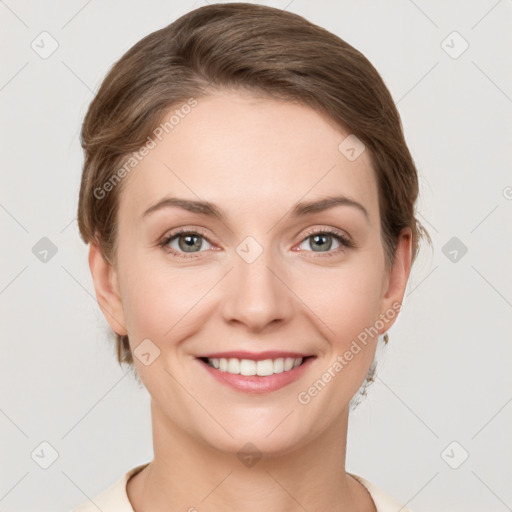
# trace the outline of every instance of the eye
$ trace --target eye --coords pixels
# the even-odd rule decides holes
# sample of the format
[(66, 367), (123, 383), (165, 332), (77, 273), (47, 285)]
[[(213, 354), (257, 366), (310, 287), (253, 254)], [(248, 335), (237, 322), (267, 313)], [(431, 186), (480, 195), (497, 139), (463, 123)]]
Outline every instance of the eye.
[(207, 244), (211, 244), (204, 235), (192, 230), (182, 230), (178, 232), (168, 235), (159, 245), (163, 248), (168, 249), (174, 254), (179, 257), (189, 258), (194, 256), (187, 256), (186, 253), (193, 254), (199, 252), (203, 245), (204, 240)]
[[(314, 250), (310, 252), (319, 253), (327, 253), (319, 256), (331, 256), (348, 248), (354, 247), (354, 245), (349, 238), (339, 232), (324, 228), (324, 229), (311, 232), (308, 235), (301, 243), (299, 248), (303, 249), (302, 245), (308, 244), (310, 248), (318, 248), (318, 251)], [(333, 238), (338, 245), (338, 246), (331, 250), (333, 245)]]
[[(164, 238), (159, 244), (160, 247), (178, 257), (189, 258), (194, 258), (196, 253), (205, 252), (200, 249), (210, 249), (212, 245), (206, 236), (194, 230), (182, 230), (177, 232), (172, 233)], [(299, 247), (302, 251), (304, 249), (303, 245), (309, 242), (309, 248), (317, 248), (320, 250), (305, 251), (316, 253), (315, 256), (333, 256), (349, 248), (355, 247), (355, 244), (346, 236), (329, 228), (324, 228), (320, 230), (313, 230), (304, 238)], [(333, 239), (337, 245), (333, 251)], [(204, 248), (204, 241), (208, 246)]]

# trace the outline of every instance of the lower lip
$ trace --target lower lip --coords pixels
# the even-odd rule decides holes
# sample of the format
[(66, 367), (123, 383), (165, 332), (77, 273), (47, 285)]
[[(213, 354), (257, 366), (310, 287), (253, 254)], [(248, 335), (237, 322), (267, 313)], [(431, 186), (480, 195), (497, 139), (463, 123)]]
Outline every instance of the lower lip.
[(283, 372), (267, 376), (245, 376), (222, 371), (211, 366), (199, 359), (197, 360), (216, 380), (240, 392), (261, 394), (273, 392), (299, 379), (313, 361), (314, 357), (308, 357), (302, 364), (288, 371)]

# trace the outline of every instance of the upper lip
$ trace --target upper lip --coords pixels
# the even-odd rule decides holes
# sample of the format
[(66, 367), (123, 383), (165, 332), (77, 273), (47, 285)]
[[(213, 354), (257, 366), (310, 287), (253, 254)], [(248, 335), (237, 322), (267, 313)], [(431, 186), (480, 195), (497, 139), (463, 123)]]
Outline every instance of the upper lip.
[(247, 352), (249, 351), (228, 351), (226, 352), (221, 352), (204, 354), (195, 356), (199, 358), (219, 358), (217, 359), (223, 358), (230, 359), (228, 358), (244, 359), (255, 360), (255, 361), (268, 359), (289, 358), (303, 358), (311, 356), (311, 354), (306, 354), (297, 352), (281, 351)]

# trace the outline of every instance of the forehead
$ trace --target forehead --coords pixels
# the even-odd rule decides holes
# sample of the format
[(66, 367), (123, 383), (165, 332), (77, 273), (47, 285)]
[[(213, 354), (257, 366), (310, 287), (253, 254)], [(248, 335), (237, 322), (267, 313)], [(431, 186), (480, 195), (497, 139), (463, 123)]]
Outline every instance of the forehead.
[[(197, 105), (180, 116), (175, 116), (172, 126), (158, 138), (153, 136), (154, 146), (139, 162), (127, 178), (121, 198), (120, 212), (135, 220), (153, 203), (167, 195), (204, 200), (221, 205), (223, 210), (235, 213), (262, 214), (263, 210), (283, 213), (283, 209), (302, 200), (309, 200), (328, 195), (342, 194), (364, 204), (372, 221), (378, 219), (378, 205), (376, 182), (367, 151), (363, 151), (356, 160), (349, 160), (338, 147), (350, 133), (343, 130), (311, 108), (294, 103), (256, 97), (246, 93), (223, 92), (197, 99)], [(163, 122), (168, 121), (178, 105), (163, 117)]]

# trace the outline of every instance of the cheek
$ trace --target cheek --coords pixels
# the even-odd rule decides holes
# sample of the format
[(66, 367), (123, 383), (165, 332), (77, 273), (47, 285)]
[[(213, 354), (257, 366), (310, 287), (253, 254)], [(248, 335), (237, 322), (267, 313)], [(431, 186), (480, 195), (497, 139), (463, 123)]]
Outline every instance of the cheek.
[[(164, 257), (151, 260), (141, 252), (134, 254), (120, 248), (120, 254), (125, 255), (122, 264), (123, 279), (121, 292), (126, 324), (133, 349), (143, 340), (149, 338), (163, 351), (172, 340), (179, 340), (191, 335), (202, 326), (198, 319), (210, 311), (208, 292), (220, 278), (217, 272), (207, 266), (177, 267), (167, 263)], [(374, 250), (359, 254), (338, 269), (310, 268), (306, 278), (302, 271), (288, 276), (291, 286), (306, 307), (302, 308), (298, 303), (296, 312), (303, 311), (331, 343), (337, 353), (344, 351), (346, 346), (364, 330), (374, 324), (378, 317), (383, 267), (377, 263)]]
[(339, 308), (335, 328), (345, 342), (349, 339), (357, 338), (365, 330), (374, 324), (378, 317), (380, 301), (380, 287), (373, 281), (360, 278), (353, 283), (353, 287), (347, 288), (343, 296), (339, 298), (338, 302)]
[(129, 262), (125, 269), (125, 280), (122, 292), (126, 324), (130, 338), (134, 346), (144, 339), (149, 338), (163, 351), (168, 340), (181, 338), (179, 334), (190, 330), (195, 310), (201, 298), (211, 286), (208, 279), (202, 279), (194, 269), (176, 269), (169, 266), (146, 262), (141, 258), (137, 261)]
[(302, 280), (301, 290), (298, 294), (318, 317), (316, 323), (323, 322), (326, 327), (322, 330), (333, 346), (338, 345), (337, 349), (341, 350), (362, 332), (374, 324), (379, 316), (382, 288), (383, 268), (376, 264), (374, 259), (366, 261), (360, 259), (353, 265), (348, 265), (329, 274), (323, 270), (309, 276), (306, 281)]

